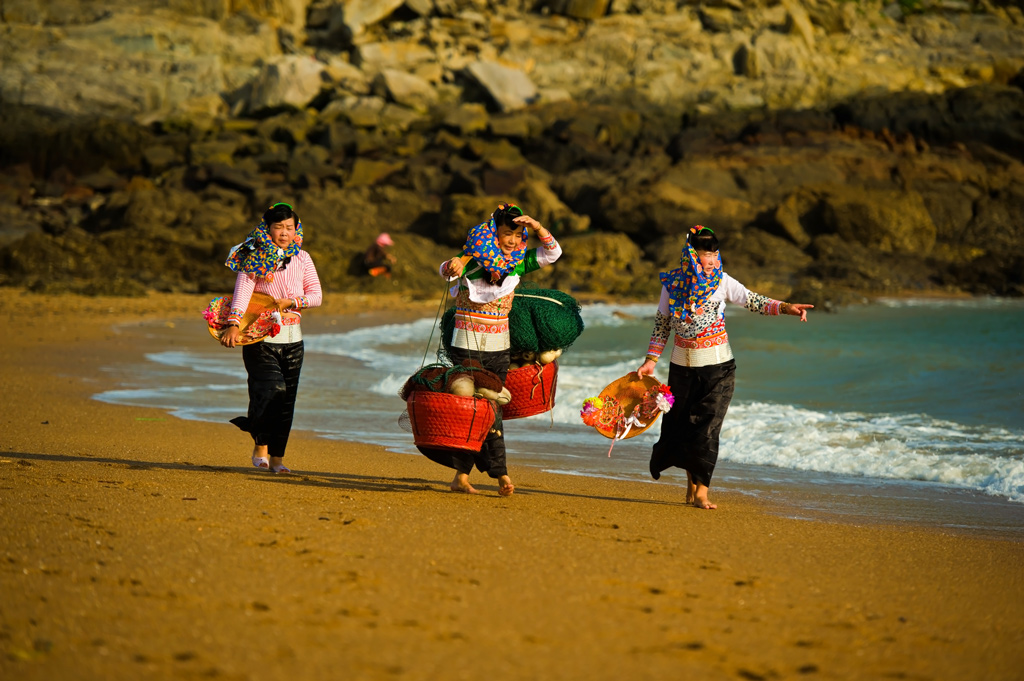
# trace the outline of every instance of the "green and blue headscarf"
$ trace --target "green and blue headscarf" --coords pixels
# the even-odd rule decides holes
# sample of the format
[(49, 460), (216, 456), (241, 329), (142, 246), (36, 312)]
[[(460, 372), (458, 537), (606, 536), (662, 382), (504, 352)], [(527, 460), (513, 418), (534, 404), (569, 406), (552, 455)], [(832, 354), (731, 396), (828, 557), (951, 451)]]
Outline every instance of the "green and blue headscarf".
[(704, 231), (714, 233), (710, 229), (697, 224), (690, 229), (687, 240), (681, 252), (680, 267), (660, 274), (661, 282), (669, 294), (669, 315), (678, 318), (683, 318), (691, 314), (698, 315), (703, 313), (705, 304), (720, 284), (722, 275), (722, 266), (721, 257), (712, 275), (706, 276), (700, 264), (696, 252), (690, 242), (690, 235), (695, 236)]
[[(287, 249), (281, 249), (272, 242), (266, 222), (262, 220), (247, 236), (243, 242), (233, 247), (230, 252), (225, 264), (233, 271), (251, 274), (273, 282), (273, 273), (278, 270), (285, 260), (295, 256), (301, 249), (303, 238), (301, 222), (296, 215), (295, 236)], [(271, 208), (281, 205), (292, 207), (287, 204), (274, 204)]]
[(502, 213), (518, 212), (522, 216), (522, 210), (514, 204), (506, 203), (501, 203), (488, 220), (470, 229), (464, 248), (464, 253), (474, 258), (491, 276), (492, 281), (496, 281), (505, 276), (515, 268), (523, 259), (527, 250), (528, 229), (524, 226), (521, 245), (507, 256), (500, 248), (497, 241), (497, 225), (495, 219), (495, 214)]

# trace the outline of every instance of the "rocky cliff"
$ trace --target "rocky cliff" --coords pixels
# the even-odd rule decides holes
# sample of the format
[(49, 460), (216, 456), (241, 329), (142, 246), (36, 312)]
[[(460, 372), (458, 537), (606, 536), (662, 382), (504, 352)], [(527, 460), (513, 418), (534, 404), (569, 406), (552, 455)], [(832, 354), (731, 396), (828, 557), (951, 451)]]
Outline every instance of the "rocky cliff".
[[(556, 232), (566, 249), (562, 263), (544, 272), (540, 283), (578, 292), (654, 297), (656, 271), (677, 262), (682, 233), (693, 224), (711, 225), (722, 238), (726, 269), (756, 291), (823, 304), (888, 293), (1024, 295), (1024, 12), (1014, 3), (908, 0), (892, 3), (819, 0), (677, 2), (664, 0), (200, 0), (142, 1), (1, 0), (0, 13), (0, 285), (123, 295), (147, 290), (224, 292), (232, 283), (223, 258), (269, 202), (287, 199), (298, 209), (327, 290), (405, 290), (424, 297), (441, 294), (434, 266), (458, 247), (467, 227), (483, 218), (499, 199), (514, 199)], [(380, 230), (393, 234), (398, 264), (390, 281), (365, 277), (358, 257)]]

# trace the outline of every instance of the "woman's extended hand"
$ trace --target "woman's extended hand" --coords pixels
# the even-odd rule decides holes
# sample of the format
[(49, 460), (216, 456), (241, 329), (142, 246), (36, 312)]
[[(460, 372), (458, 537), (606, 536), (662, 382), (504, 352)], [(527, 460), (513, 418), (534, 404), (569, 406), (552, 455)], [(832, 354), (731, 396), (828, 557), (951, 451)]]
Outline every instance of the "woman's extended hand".
[(800, 317), (800, 321), (805, 322), (807, 321), (807, 311), (813, 308), (815, 305), (807, 304), (802, 304), (786, 303), (783, 312), (786, 314)]
[(279, 311), (283, 312), (288, 310), (293, 307), (295, 303), (294, 299), (290, 298), (283, 298), (279, 299), (275, 299), (275, 303)]
[(647, 376), (651, 376), (654, 374), (656, 363), (648, 358), (636, 371), (637, 374), (641, 379)]

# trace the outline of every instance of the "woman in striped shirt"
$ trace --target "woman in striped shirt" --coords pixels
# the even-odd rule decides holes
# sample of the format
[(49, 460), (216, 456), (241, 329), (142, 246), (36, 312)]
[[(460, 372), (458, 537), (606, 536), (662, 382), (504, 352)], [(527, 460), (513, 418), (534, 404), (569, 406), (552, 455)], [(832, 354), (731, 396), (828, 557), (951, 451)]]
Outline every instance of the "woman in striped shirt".
[(260, 342), (243, 346), (242, 355), (248, 378), (249, 407), (247, 415), (230, 421), (253, 437), (255, 444), (251, 459), (254, 466), (278, 473), (290, 473), (283, 460), (292, 424), (297, 390), (304, 354), (301, 327), (301, 310), (322, 305), (322, 290), (312, 258), (302, 249), (302, 225), (292, 207), (286, 203), (276, 203), (265, 212), (260, 223), (243, 242), (231, 250), (226, 265), (237, 273), (228, 328), (221, 337), (221, 344), (231, 349), (237, 345), (240, 323), (254, 291), (273, 296), (282, 316), (281, 332)]

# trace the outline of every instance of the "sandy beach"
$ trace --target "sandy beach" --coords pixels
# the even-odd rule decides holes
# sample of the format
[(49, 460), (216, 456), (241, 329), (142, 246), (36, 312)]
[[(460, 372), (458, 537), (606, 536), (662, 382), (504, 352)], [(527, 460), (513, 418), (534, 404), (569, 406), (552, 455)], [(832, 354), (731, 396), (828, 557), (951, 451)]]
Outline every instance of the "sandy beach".
[[(448, 471), (421, 457), (294, 432), (287, 455), (293, 476), (276, 476), (249, 466), (250, 440), (233, 426), (179, 420), (160, 410), (103, 404), (90, 397), (116, 385), (106, 369), (154, 350), (125, 328), (194, 323), (209, 297), (157, 295), (133, 299), (37, 295), (9, 289), (4, 317), (10, 348), (0, 391), (0, 509), (6, 520), (0, 569), (0, 679), (678, 679), (1020, 679), (1024, 657), (1024, 541), (918, 526), (799, 520), (780, 515), (755, 498), (722, 491), (715, 513), (684, 506), (678, 487), (554, 475), (511, 463), (517, 494), (500, 499), (493, 482), (474, 472), (480, 496), (451, 494)], [(307, 324), (355, 323), (368, 297), (332, 294)], [(375, 309), (433, 315), (437, 303), (373, 297)]]

